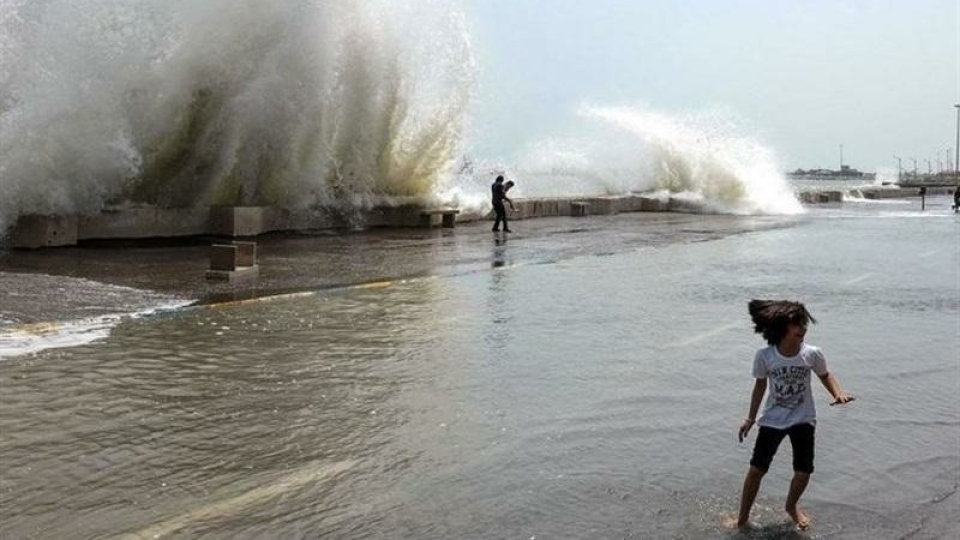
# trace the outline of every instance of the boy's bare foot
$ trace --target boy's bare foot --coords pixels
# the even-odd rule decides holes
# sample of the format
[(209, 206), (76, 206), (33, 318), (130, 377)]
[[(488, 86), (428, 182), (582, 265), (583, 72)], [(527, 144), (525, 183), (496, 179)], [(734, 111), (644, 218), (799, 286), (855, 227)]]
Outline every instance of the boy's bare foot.
[(786, 511), (799, 530), (804, 531), (808, 530), (811, 524), (811, 520), (807, 514), (797, 508), (786, 508)]
[(748, 521), (742, 523), (739, 521), (737, 516), (731, 515), (722, 517), (721, 524), (724, 529), (731, 530), (735, 530), (739, 529), (742, 530), (749, 529), (753, 527), (752, 523)]

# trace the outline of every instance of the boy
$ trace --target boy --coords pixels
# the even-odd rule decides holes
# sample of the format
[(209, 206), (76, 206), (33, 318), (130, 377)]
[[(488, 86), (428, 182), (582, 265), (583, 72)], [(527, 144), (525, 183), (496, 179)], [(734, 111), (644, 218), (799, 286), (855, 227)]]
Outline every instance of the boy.
[(516, 210), (512, 201), (509, 197), (509, 191), (515, 186), (515, 182), (511, 180), (512, 181), (507, 181), (504, 185), (504, 193), (503, 200), (509, 204), (511, 211), (515, 211)]
[[(749, 469), (744, 482), (737, 527), (748, 526), (750, 513), (762, 480), (783, 438), (789, 437), (793, 451), (794, 475), (790, 485), (785, 507), (787, 513), (800, 530), (806, 530), (810, 524), (808, 516), (797, 508), (797, 504), (807, 486), (813, 469), (816, 414), (812, 394), (810, 372), (815, 372), (834, 399), (832, 405), (846, 404), (856, 399), (843, 391), (838, 380), (827, 369), (825, 359), (819, 348), (803, 343), (808, 324), (815, 321), (803, 304), (797, 302), (752, 300), (749, 304), (749, 311), (757, 333), (761, 333), (770, 346), (757, 351), (753, 366), (754, 385), (748, 415), (739, 428), (739, 438), (742, 443), (755, 422), (760, 428)], [(762, 416), (756, 417), (763, 395), (769, 390)]]

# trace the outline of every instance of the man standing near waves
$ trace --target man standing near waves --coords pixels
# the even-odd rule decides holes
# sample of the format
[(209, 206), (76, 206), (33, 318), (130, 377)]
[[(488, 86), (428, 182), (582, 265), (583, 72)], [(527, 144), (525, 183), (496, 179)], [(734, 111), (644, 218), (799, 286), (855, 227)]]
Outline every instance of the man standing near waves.
[(497, 177), (492, 185), (492, 203), (495, 214), (495, 223), (492, 229), (493, 232), (498, 232), (500, 223), (502, 220), (505, 234), (511, 232), (508, 225), (506, 211), (503, 201), (507, 200), (506, 191), (504, 184), (504, 177), (501, 175)]

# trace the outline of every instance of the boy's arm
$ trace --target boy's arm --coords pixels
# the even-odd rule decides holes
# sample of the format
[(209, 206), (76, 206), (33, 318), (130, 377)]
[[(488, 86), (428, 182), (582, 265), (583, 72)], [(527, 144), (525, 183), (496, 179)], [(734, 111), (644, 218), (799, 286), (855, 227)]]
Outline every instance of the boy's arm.
[(844, 404), (854, 401), (855, 397), (846, 393), (841, 387), (838, 379), (832, 374), (832, 373), (828, 372), (823, 375), (818, 375), (821, 381), (824, 386), (834, 399), (830, 406)]
[(755, 384), (751, 395), (751, 399), (748, 416), (743, 422), (738, 432), (740, 443), (746, 437), (755, 422), (758, 411), (767, 387), (767, 379), (755, 379)]

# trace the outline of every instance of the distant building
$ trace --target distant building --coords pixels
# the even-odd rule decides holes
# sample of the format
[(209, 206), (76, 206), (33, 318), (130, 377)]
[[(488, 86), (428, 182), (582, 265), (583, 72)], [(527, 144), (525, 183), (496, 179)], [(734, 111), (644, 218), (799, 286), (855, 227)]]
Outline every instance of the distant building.
[(875, 174), (863, 172), (847, 165), (842, 165), (840, 171), (829, 169), (810, 169), (808, 170), (800, 169), (787, 173), (787, 176), (793, 178), (819, 179), (828, 180), (871, 180), (875, 178)]

